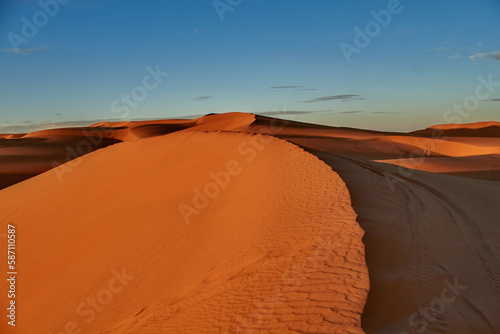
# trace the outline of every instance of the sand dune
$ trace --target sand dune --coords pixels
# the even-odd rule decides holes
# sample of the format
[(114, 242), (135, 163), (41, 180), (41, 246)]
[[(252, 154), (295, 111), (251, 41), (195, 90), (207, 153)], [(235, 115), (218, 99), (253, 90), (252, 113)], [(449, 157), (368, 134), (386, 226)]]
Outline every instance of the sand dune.
[[(327, 165), (292, 144), (268, 137), (229, 133), (180, 132), (176, 134), (122, 143), (99, 150), (78, 159), (82, 162), (60, 183), (52, 170), (0, 192), (0, 220), (4, 229), (6, 222), (14, 222), (18, 227), (22, 279), (19, 283), (19, 319), (38, 319), (34, 321), (20, 320), (16, 329), (24, 333), (60, 333), (68, 325), (88, 333), (193, 333), (266, 332), (361, 333), (360, 319), (369, 286), (361, 238), (363, 233), (357, 222), (345, 184)], [(121, 285), (115, 278), (123, 273), (131, 277), (117, 293), (108, 293), (113, 279), (114, 289), (119, 290)], [(209, 197), (206, 206), (197, 194), (198, 188)], [(181, 214), (180, 205), (190, 206), (187, 214)], [(11, 333), (2, 322), (2, 332)], [(91, 302), (97, 304), (94, 311)]]
[(424, 130), (415, 131), (410, 134), (414, 135), (419, 136), (424, 136), (436, 138), (447, 137), (500, 137), (500, 122), (477, 122), (479, 123), (459, 124), (448, 124), (438, 125), (432, 126)]
[(44, 172), (58, 165), (65, 163), (101, 148), (120, 142), (165, 135), (171, 133), (187, 129), (199, 131), (226, 130), (232, 130), (252, 123), (255, 119), (255, 115), (239, 113), (231, 113), (223, 115), (208, 115), (195, 120), (170, 120), (127, 122), (101, 122), (88, 127), (80, 128), (70, 128), (43, 130), (27, 134), (8, 134), (0, 135), (0, 189), (4, 188)]
[(488, 121), (490, 122), (463, 123), (465, 124), (443, 124), (435, 125), (428, 128), (431, 129), (444, 130), (457, 129), (455, 130), (464, 129), (483, 129), (495, 126), (500, 128), (500, 122)]
[(482, 147), (500, 147), (500, 138), (483, 136), (484, 137), (446, 137), (446, 141), (465, 143), (471, 145)]
[(496, 181), (500, 181), (500, 155), (496, 154), (487, 155), (457, 157), (442, 157), (398, 159), (394, 159), (380, 160), (379, 162), (387, 163), (397, 165), (405, 168), (400, 171), (400, 173), (410, 173), (412, 172), (405, 169), (417, 169), (425, 171), (454, 175), (459, 175), (464, 172), (468, 177)]
[(392, 159), (399, 158), (409, 158), (413, 156), (443, 156), (442, 154), (430, 151), (423, 145), (420, 147), (416, 145), (410, 145), (411, 141), (407, 143), (395, 141), (385, 141), (374, 139), (368, 140), (331, 138), (305, 137), (297, 137), (279, 136), (281, 138), (305, 147), (313, 147), (334, 154), (345, 155), (370, 160)]
[(459, 157), (484, 154), (500, 154), (500, 146), (483, 147), (474, 145), (470, 145), (466, 143), (444, 140), (440, 139), (420, 138), (404, 136), (387, 136), (385, 137), (377, 138), (378, 141), (384, 141), (410, 145), (424, 150), (428, 152), (428, 155), (436, 155), (436, 154), (454, 157)]
[[(86, 128), (58, 129), (23, 135), (0, 135), (0, 180), (6, 188), (0, 191), (0, 227), (12, 222), (18, 226), (20, 266), (18, 325), (15, 331), (0, 323), (1, 333), (69, 333), (81, 328), (82, 333), (496, 333), (500, 331), (500, 233), (498, 200), (500, 193), (500, 149), (495, 122), (476, 124), (435, 126), (411, 133), (392, 133), (321, 126), (241, 113), (231, 113), (184, 120), (98, 123)], [(81, 148), (79, 154), (68, 156), (68, 148)], [(85, 142), (94, 143), (91, 150), (82, 150)]]

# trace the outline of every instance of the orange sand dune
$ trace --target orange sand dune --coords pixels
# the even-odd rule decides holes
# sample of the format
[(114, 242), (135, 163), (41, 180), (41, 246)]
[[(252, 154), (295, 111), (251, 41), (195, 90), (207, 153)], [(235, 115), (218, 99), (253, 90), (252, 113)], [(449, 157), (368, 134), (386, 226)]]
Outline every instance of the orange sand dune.
[[(313, 147), (329, 153), (343, 155), (371, 160), (390, 159), (417, 156), (442, 156), (442, 154), (432, 152), (426, 149), (424, 145), (421, 147), (395, 141), (371, 140), (348, 139), (334, 138), (330, 138), (310, 136), (296, 137), (280, 136), (278, 137), (299, 145), (307, 147)], [(416, 143), (409, 141), (407, 142), (416, 144)]]
[(0, 134), (0, 139), (12, 139), (21, 138), (25, 135), (27, 134)]
[(187, 129), (199, 131), (224, 130), (232, 130), (252, 123), (255, 119), (255, 115), (240, 113), (231, 113), (223, 115), (208, 115), (195, 120), (170, 120), (127, 122), (102, 122), (89, 127), (53, 129), (39, 131), (27, 134), (15, 135), (0, 135), (0, 189), (4, 188), (49, 170), (55, 166), (65, 163), (101, 148), (120, 142), (158, 136)]
[(435, 125), (428, 128), (430, 129), (446, 130), (453, 129), (483, 129), (489, 127), (495, 126), (500, 127), (500, 122), (488, 121), (490, 122), (463, 123), (465, 124), (445, 124)]
[[(436, 126), (406, 134), (321, 126), (241, 113), (231, 113), (184, 120), (99, 123), (87, 128), (57, 129), (22, 135), (0, 135), (0, 181), (7, 187), (0, 191), (0, 228), (11, 222), (17, 226), (19, 242), (18, 325), (15, 330), (0, 322), (0, 333), (107, 333), (438, 333), (500, 333), (500, 206), (500, 175), (497, 169), (500, 154), (499, 123)], [(99, 142), (85, 152), (85, 142)], [(80, 153), (69, 157), (68, 147)], [(6, 281), (0, 287), (6, 291)]]
[[(500, 154), (492, 154), (490, 155), (469, 156), (461, 157), (434, 157), (402, 159), (394, 159), (380, 160), (379, 162), (387, 163), (397, 165), (405, 168), (414, 169), (438, 173), (442, 173), (454, 175), (459, 175), (462, 173), (470, 177), (495, 181), (500, 181)], [(402, 173), (409, 173), (403, 170)]]
[(490, 137), (484, 136), (482, 137), (446, 137), (447, 142), (448, 141), (464, 143), (470, 145), (482, 147), (500, 147), (500, 138), (498, 137)]
[(437, 154), (456, 157), (461, 157), (470, 155), (489, 154), (500, 154), (500, 146), (482, 147), (463, 143), (444, 140), (403, 136), (387, 136), (376, 139), (379, 141), (384, 141), (410, 145), (416, 147), (426, 150), (431, 154)]
[(432, 126), (424, 130), (415, 131), (410, 134), (418, 136), (426, 136), (435, 138), (448, 137), (448, 136), (455, 137), (500, 137), (500, 122), (477, 122), (479, 123), (459, 124), (448, 124), (438, 125)]
[[(77, 329), (87, 333), (232, 333), (242, 332), (361, 333), (360, 319), (369, 286), (361, 238), (363, 233), (356, 221), (345, 184), (327, 165), (292, 144), (269, 137), (229, 133), (184, 132), (121, 143), (97, 151), (77, 159), (80, 163), (60, 183), (55, 169), (0, 191), (0, 224), (3, 232), (10, 221), (17, 226), (20, 280), (18, 284), (19, 304), (17, 333), (57, 333)], [(1, 333), (15, 333), (2, 322)]]

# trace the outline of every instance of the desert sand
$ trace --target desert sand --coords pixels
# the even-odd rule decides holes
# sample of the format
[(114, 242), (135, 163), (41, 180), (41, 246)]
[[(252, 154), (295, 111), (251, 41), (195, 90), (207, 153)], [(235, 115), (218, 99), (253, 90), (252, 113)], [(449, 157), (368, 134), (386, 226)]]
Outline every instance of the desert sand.
[[(0, 333), (425, 333), (493, 333), (500, 332), (500, 209), (497, 204), (500, 196), (500, 123), (490, 122), (461, 125), (441, 125), (410, 133), (391, 133), (315, 125), (241, 113), (230, 113), (189, 120), (167, 120), (94, 124), (90, 127), (46, 130), (29, 134), (0, 136), (0, 240), (4, 249), (8, 223), (16, 226), (18, 267), (16, 328), (0, 322)], [(0, 289), (8, 291), (7, 282), (3, 280)], [(2, 292), (2, 308), (9, 306)]]

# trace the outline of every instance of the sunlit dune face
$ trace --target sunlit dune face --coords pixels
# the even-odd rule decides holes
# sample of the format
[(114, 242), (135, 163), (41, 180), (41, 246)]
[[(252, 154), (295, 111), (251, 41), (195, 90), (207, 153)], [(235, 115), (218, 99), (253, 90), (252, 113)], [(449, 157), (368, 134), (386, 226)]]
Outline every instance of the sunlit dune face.
[[(11, 212), (3, 219), (15, 222), (24, 242), (19, 244), (19, 251), (23, 256), (23, 280), (19, 282), (19, 317), (44, 319), (33, 323), (20, 322), (18, 328), (26, 332), (39, 331), (57, 333), (70, 329), (80, 329), (86, 332), (139, 333), (192, 331), (258, 332), (265, 328), (287, 331), (329, 333), (347, 330), (352, 333), (361, 333), (361, 315), (369, 287), (362, 236), (345, 184), (330, 168), (318, 159), (294, 145), (268, 136), (225, 132), (208, 133), (192, 130), (117, 144), (73, 160), (73, 168), (64, 165), (0, 192), (1, 212)], [(15, 211), (27, 190), (36, 194)], [(37, 223), (42, 215), (44, 224)]]

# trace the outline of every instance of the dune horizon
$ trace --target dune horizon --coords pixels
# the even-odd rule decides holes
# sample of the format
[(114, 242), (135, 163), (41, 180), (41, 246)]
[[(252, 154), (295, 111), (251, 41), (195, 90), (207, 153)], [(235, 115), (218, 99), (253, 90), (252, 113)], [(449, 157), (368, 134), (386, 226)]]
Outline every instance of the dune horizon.
[[(0, 287), (4, 292), (15, 287), (14, 327), (1, 322), (1, 333), (346, 333), (497, 333), (500, 329), (500, 209), (497, 204), (500, 193), (500, 121), (436, 125), (410, 132), (389, 132), (312, 124), (247, 113), (210, 114), (194, 119), (100, 122), (88, 126), (41, 130), (27, 134), (0, 134), (0, 235), (6, 252), (13, 233), (17, 257), (13, 283), (4, 279)], [(10, 308), (9, 300), (1, 298), (4, 310)]]

